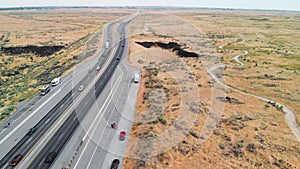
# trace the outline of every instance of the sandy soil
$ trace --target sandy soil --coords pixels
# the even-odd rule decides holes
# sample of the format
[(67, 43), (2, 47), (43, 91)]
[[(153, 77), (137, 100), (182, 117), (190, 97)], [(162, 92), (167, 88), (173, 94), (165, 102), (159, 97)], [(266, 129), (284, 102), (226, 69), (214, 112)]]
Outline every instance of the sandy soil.
[[(202, 11), (184, 12), (175, 11), (163, 12), (151, 12), (147, 11), (133, 22), (129, 30), (130, 34), (130, 50), (129, 63), (142, 69), (143, 74), (137, 109), (137, 113), (131, 133), (123, 168), (298, 168), (300, 155), (299, 143), (291, 131), (285, 120), (285, 114), (272, 105), (251, 96), (244, 95), (229, 89), (225, 89), (208, 76), (207, 69), (220, 64), (232, 64), (239, 68), (239, 63), (232, 61), (233, 57), (248, 49), (239, 44), (234, 51), (231, 46), (235, 42), (240, 43), (238, 39), (248, 38), (243, 32), (251, 23), (251, 18), (257, 18), (257, 15), (265, 17), (274, 17), (277, 22), (284, 22), (279, 14), (269, 13), (265, 14), (249, 12)], [(166, 125), (160, 123), (150, 123), (144, 118), (151, 115), (152, 104), (156, 103), (160, 97), (156, 97), (152, 101), (143, 94), (153, 90), (147, 82), (151, 80), (152, 87), (161, 84), (170, 88), (167, 84), (174, 84), (174, 79), (164, 75), (164, 71), (158, 69), (157, 76), (146, 76), (149, 72), (149, 67), (158, 66), (163, 67), (168, 59), (177, 58), (174, 52), (157, 48), (146, 49), (134, 42), (147, 41), (176, 42), (181, 44), (189, 50), (196, 52), (200, 55), (200, 59), (184, 58), (179, 59), (192, 73), (197, 86), (200, 99), (198, 111), (190, 122), (193, 126), (185, 126), (184, 135), (180, 141), (176, 140), (171, 146), (168, 142), (161, 142), (161, 146), (154, 143), (161, 138), (162, 133), (167, 133), (173, 126), (182, 112), (176, 106), (172, 107), (172, 103), (180, 102), (181, 98), (177, 96), (170, 96), (166, 101), (162, 117), (166, 121)], [(255, 63), (245, 61), (245, 69), (228, 68), (216, 72), (217, 76), (231, 86), (257, 94), (269, 96), (274, 95), (266, 88), (259, 90), (249, 90), (249, 84), (246, 80), (236, 77), (248, 76), (251, 70), (256, 74)], [(297, 113), (297, 102), (293, 103), (285, 100), (285, 104)], [(278, 70), (278, 63), (286, 60), (267, 65), (272, 70)], [(169, 147), (159, 154), (156, 150), (164, 147), (166, 143)], [(293, 75), (292, 71), (284, 70), (285, 77)], [(263, 63), (262, 56), (258, 56), (259, 59), (255, 58), (259, 65)], [(252, 32), (266, 31), (253, 26)], [(178, 137), (172, 132), (168, 135), (171, 140)], [(174, 90), (181, 93), (180, 87), (176, 86)], [(240, 22), (246, 18), (250, 18), (250, 22)], [(259, 71), (264, 72), (266, 68), (261, 66)], [(155, 95), (167, 94), (164, 90)], [(248, 55), (238, 57), (241, 61)], [(253, 40), (263, 35), (252, 36)], [(288, 89), (286, 84), (279, 87)], [(254, 61), (253, 56), (250, 49), (249, 54)], [(292, 17), (297, 14), (288, 14)], [(191, 92), (190, 95), (198, 95)], [(242, 42), (249, 42), (243, 39)], [(264, 36), (268, 36), (267, 31)], [(250, 45), (260, 45), (255, 43)], [(187, 71), (183, 69), (181, 73)], [(265, 80), (270, 83), (270, 79)], [(223, 47), (219, 48), (223, 43)]]

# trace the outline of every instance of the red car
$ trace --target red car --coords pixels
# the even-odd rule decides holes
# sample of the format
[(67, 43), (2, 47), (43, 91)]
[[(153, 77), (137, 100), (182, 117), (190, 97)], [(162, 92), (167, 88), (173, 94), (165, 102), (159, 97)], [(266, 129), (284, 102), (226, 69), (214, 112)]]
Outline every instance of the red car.
[(126, 132), (125, 131), (121, 131), (120, 134), (119, 140), (120, 139), (122, 142), (125, 138)]
[(19, 154), (15, 156), (10, 163), (11, 166), (15, 166), (22, 160), (23, 156), (24, 155)]

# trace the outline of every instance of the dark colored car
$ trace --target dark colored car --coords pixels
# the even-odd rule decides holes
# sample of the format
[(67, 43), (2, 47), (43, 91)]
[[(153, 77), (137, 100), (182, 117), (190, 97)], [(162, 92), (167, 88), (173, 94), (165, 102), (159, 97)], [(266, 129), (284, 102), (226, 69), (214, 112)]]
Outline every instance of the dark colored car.
[(51, 152), (47, 155), (46, 159), (46, 163), (52, 163), (56, 157), (57, 155), (57, 153), (55, 152)]
[(117, 169), (120, 162), (118, 159), (114, 159), (111, 166), (111, 169)]
[(24, 155), (19, 154), (15, 156), (10, 163), (11, 166), (15, 166), (22, 160), (23, 156)]
[(36, 130), (35, 126), (34, 128), (33, 126), (32, 128), (30, 128), (27, 134), (30, 135), (32, 135)]

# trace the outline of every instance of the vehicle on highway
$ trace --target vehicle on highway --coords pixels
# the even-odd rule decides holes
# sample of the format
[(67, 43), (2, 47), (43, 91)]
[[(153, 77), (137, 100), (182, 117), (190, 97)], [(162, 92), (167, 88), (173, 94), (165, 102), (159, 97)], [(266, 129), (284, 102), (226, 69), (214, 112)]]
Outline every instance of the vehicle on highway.
[(111, 169), (117, 169), (120, 162), (118, 159), (114, 159), (111, 166)]
[(116, 123), (112, 123), (111, 126), (113, 129), (116, 129)]
[(82, 91), (84, 88), (83, 84), (82, 86), (81, 84), (80, 87), (79, 86), (78, 91)]
[(120, 60), (120, 57), (117, 57), (116, 60)]
[(140, 79), (140, 75), (137, 73), (135, 73), (134, 78), (134, 83), (138, 83)]
[(32, 128), (30, 128), (27, 134), (30, 135), (32, 135), (36, 130), (35, 126), (34, 128), (33, 126)]
[(47, 94), (50, 90), (50, 86), (48, 84), (47, 86), (43, 86), (43, 89), (42, 87), (40, 95), (43, 96)]
[(11, 166), (15, 166), (22, 160), (23, 156), (22, 154), (19, 154), (15, 156), (10, 163)]
[(105, 48), (108, 49), (109, 45), (109, 41), (108, 40), (105, 44)]
[(101, 67), (99, 65), (98, 67), (97, 65), (96, 70), (99, 71)]
[(47, 156), (45, 162), (48, 163), (52, 163), (56, 157), (57, 155), (57, 153), (55, 152), (50, 152)]
[(60, 77), (58, 77), (54, 78), (51, 82), (51, 85), (54, 86), (58, 85), (60, 82)]
[(124, 141), (122, 140), (126, 140), (125, 139), (126, 132), (125, 131), (121, 131), (120, 134), (119, 140)]

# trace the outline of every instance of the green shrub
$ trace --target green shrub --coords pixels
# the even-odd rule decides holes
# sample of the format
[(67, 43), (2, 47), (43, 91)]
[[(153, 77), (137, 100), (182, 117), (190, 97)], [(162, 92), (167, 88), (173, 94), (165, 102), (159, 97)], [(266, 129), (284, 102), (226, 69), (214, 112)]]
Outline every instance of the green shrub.
[(14, 106), (10, 106), (6, 109), (11, 112), (12, 111), (14, 110)]
[(161, 116), (163, 115), (159, 115), (157, 119), (158, 119), (159, 122), (165, 125), (166, 124), (166, 120)]
[(0, 115), (0, 120), (5, 119), (6, 116), (5, 116), (1, 114)]
[(19, 98), (19, 102), (21, 102), (25, 100), (25, 96), (24, 98), (23, 96)]
[(250, 152), (254, 152), (256, 150), (256, 146), (253, 144), (251, 143), (247, 145), (247, 150)]
[(225, 145), (223, 144), (219, 144), (219, 148), (223, 150), (224, 148), (225, 150)]

